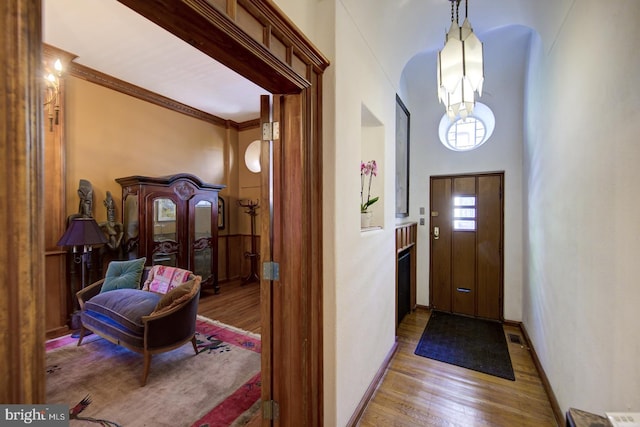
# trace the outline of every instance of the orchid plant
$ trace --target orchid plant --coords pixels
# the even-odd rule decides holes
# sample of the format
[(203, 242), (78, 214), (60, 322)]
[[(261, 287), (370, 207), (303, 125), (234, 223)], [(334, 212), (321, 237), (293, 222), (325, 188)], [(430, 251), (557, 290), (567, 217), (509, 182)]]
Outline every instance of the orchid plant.
[[(380, 199), (376, 197), (371, 198), (370, 191), (371, 193), (371, 185), (373, 177), (377, 176), (378, 170), (377, 164), (375, 160), (372, 160), (365, 163), (361, 161), (361, 202), (360, 206), (361, 208), (361, 212), (367, 212), (368, 208)], [(368, 188), (366, 198), (365, 202), (364, 195), (364, 187), (368, 176)]]

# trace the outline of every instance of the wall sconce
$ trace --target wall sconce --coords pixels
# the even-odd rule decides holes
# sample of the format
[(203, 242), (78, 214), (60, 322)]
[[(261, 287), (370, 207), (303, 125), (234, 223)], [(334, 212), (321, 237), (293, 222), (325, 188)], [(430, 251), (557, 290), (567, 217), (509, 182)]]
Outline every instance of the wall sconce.
[(245, 152), (245, 164), (250, 171), (254, 173), (259, 173), (261, 170), (260, 158), (261, 152), (261, 140), (256, 140), (250, 143)]
[(49, 130), (53, 132), (53, 124), (59, 125), (60, 95), (60, 78), (62, 74), (62, 64), (60, 59), (56, 59), (54, 63), (54, 70), (52, 70), (45, 64), (45, 84), (46, 84), (44, 105), (48, 107)]

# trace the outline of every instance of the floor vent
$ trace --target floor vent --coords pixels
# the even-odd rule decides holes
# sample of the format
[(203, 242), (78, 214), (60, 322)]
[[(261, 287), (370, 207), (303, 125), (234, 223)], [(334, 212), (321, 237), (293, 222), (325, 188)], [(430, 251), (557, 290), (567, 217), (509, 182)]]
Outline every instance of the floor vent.
[(523, 345), (523, 343), (520, 336), (516, 334), (513, 334), (509, 333), (508, 336), (511, 343), (515, 343), (521, 345)]

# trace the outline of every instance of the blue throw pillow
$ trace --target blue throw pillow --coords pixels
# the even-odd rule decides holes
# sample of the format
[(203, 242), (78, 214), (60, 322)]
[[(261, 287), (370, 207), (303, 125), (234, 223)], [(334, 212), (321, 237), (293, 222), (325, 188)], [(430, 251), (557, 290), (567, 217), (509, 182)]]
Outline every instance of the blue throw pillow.
[(126, 288), (137, 289), (139, 286), (146, 259), (145, 257), (128, 261), (113, 261), (109, 263), (105, 277), (105, 280), (101, 289), (101, 293), (117, 289), (124, 289)]

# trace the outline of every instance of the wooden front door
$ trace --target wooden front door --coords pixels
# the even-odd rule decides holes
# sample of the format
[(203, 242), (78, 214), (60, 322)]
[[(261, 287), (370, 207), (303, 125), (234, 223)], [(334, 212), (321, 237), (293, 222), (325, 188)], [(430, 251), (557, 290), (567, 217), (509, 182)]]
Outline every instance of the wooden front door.
[(436, 310), (489, 319), (503, 320), (503, 202), (502, 193), (504, 173), (435, 177), (431, 177), (430, 226), (430, 306)]

